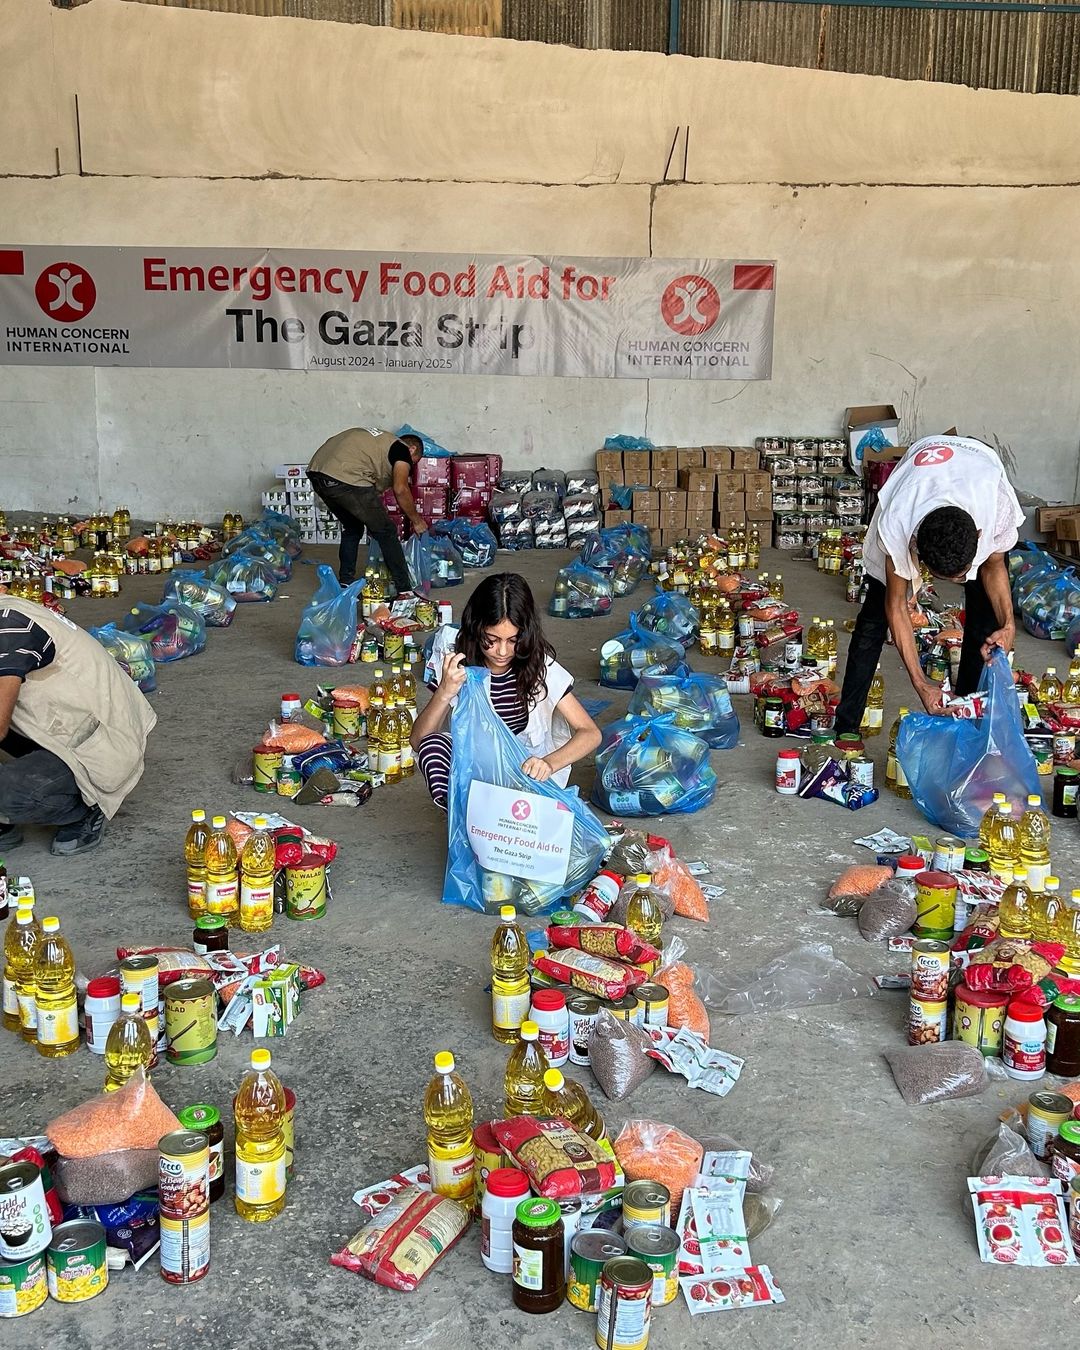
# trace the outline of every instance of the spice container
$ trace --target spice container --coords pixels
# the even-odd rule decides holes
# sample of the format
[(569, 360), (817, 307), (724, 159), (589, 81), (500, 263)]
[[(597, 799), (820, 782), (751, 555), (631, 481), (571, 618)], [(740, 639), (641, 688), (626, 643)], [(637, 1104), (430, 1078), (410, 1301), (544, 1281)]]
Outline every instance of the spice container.
[(513, 1299), (515, 1306), (526, 1312), (540, 1314), (555, 1311), (564, 1302), (566, 1287), (563, 1220), (558, 1204), (553, 1200), (534, 1197), (521, 1201), (517, 1207), (512, 1230), (513, 1254)]
[(1042, 1077), (1046, 1070), (1046, 1050), (1047, 1030), (1041, 1009), (1030, 1003), (1014, 1000), (1009, 1006), (1004, 1028), (1002, 1058), (1006, 1073), (1012, 1078), (1022, 1080), (1033, 1080)]
[(88, 982), (84, 1004), (86, 1047), (94, 1053), (103, 1056), (109, 1031), (120, 1015), (120, 981), (118, 977), (107, 976), (93, 979)]
[(201, 955), (229, 950), (228, 924), (226, 919), (218, 915), (205, 915), (197, 919), (194, 927), (192, 944), (195, 953)]
[(514, 1264), (513, 1227), (518, 1206), (529, 1194), (529, 1182), (524, 1172), (511, 1168), (499, 1168), (490, 1171), (486, 1178), (482, 1212), (481, 1258), (484, 1264), (491, 1271), (501, 1274), (513, 1273)]
[(1071, 1078), (1080, 1075), (1080, 997), (1063, 995), (1057, 998), (1047, 1011), (1046, 1071), (1057, 1076)]

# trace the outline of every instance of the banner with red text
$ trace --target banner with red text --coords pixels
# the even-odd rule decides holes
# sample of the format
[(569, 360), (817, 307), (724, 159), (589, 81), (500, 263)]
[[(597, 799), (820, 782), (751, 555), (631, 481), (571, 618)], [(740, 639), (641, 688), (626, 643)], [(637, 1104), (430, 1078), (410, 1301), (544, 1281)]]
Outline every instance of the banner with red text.
[(702, 259), (524, 257), (198, 248), (126, 248), (0, 245), (0, 364), (433, 372), (494, 375), (757, 380), (770, 378), (776, 269), (773, 262)]

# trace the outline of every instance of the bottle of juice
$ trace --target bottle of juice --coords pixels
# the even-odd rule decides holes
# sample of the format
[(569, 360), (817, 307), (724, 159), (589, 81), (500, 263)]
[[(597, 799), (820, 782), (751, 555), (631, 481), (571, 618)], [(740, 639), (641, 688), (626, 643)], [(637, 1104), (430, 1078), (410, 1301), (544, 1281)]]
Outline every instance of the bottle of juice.
[(34, 975), (36, 1014), (36, 1040), (39, 1053), (46, 1057), (63, 1057), (76, 1051), (79, 1046), (78, 1016), (74, 958), (68, 943), (60, 932), (60, 919), (50, 915), (42, 921), (42, 935), (37, 947)]
[(979, 845), (982, 850), (989, 853), (990, 841), (992, 826), (1001, 804), (1006, 801), (1005, 793), (997, 792), (993, 794), (991, 805), (981, 819), (979, 829)]
[(395, 721), (399, 751), (400, 776), (405, 779), (415, 773), (414, 751), (411, 743), (412, 719), (408, 711), (404, 696), (399, 693), (396, 701), (395, 714)]
[(155, 1056), (146, 1020), (141, 1011), (141, 996), (137, 993), (124, 993), (121, 998), (121, 1015), (109, 1030), (104, 1055), (106, 1070), (104, 1091), (111, 1092), (123, 1086), (134, 1074), (141, 1065), (148, 1075)]
[(1057, 968), (1073, 978), (1080, 977), (1080, 890), (1073, 890), (1070, 897), (1059, 909), (1055, 923), (1055, 940), (1063, 944), (1065, 948), (1064, 954)]
[(989, 856), (991, 874), (1006, 885), (1011, 882), (1014, 870), (1019, 860), (1019, 844), (1017, 823), (1014, 818), (1012, 803), (1007, 800), (999, 805), (997, 817), (993, 820), (990, 833)]
[(999, 903), (999, 936), (1003, 938), (1028, 940), (1032, 938), (1034, 898), (1028, 884), (1028, 872), (1024, 866), (1019, 865), (1014, 868), (1012, 879), (1006, 888)]
[(239, 927), (246, 932), (265, 932), (271, 928), (273, 920), (274, 882), (276, 866), (276, 844), (269, 831), (266, 817), (259, 816), (254, 818), (254, 831), (244, 843), (239, 862), (240, 876)]
[(516, 911), (514, 905), (503, 905), (500, 909), (500, 923), (493, 936), (490, 945), (490, 953), (492, 976), (507, 981), (518, 980), (528, 975), (530, 957), (528, 941), (525, 933), (516, 922)]
[(1080, 705), (1080, 661), (1073, 660), (1070, 665), (1067, 677), (1064, 683), (1061, 702), (1067, 706), (1075, 706)]
[(235, 1135), (235, 1208), (240, 1217), (251, 1222), (269, 1221), (282, 1212), (285, 1202), (286, 1178), (286, 1144), (284, 1130), (286, 1107), (285, 1091), (277, 1075), (272, 1071), (270, 1051), (255, 1048), (251, 1053), (249, 1070), (242, 1080), (234, 1105)]
[(449, 1051), (436, 1053), (434, 1060), (435, 1073), (426, 1090), (423, 1106), (423, 1113), (427, 1131), (428, 1162), (432, 1191), (471, 1206), (474, 1188), (473, 1102), (467, 1085), (455, 1071), (454, 1057)]
[(626, 926), (631, 929), (643, 940), (658, 948), (662, 945), (663, 912), (657, 898), (650, 888), (652, 879), (650, 874), (641, 873), (632, 877), (635, 888), (628, 901), (626, 913)]
[(1051, 836), (1051, 823), (1049, 817), (1042, 808), (1042, 798), (1034, 794), (1027, 797), (1027, 808), (1020, 819), (1018, 828), (1020, 861), (1027, 870), (1029, 889), (1034, 892), (1040, 892), (1051, 869), (1050, 842)]
[(572, 1080), (567, 1080), (559, 1069), (546, 1070), (543, 1078), (544, 1088), (541, 1114), (546, 1117), (561, 1117), (568, 1120), (580, 1132), (596, 1140), (604, 1135), (604, 1123), (583, 1087)]
[(212, 830), (207, 841), (204, 857), (206, 873), (206, 912), (226, 919), (229, 926), (234, 926), (237, 920), (239, 901), (238, 858), (232, 839), (227, 832), (225, 817), (219, 815), (212, 818)]
[(521, 1025), (519, 1042), (509, 1057), (504, 1076), (505, 1113), (508, 1117), (522, 1115), (540, 1115), (543, 1102), (544, 1076), (550, 1066), (539, 1040), (540, 1028), (534, 1021), (526, 1020)]
[(863, 738), (880, 735), (883, 728), (883, 709), (885, 694), (885, 683), (879, 663), (871, 683), (860, 728)]
[(187, 877), (188, 902), (191, 918), (196, 919), (206, 913), (206, 871), (205, 852), (210, 833), (205, 823), (205, 810), (193, 809), (191, 813), (191, 825), (185, 838), (184, 849)]
[(1048, 666), (1037, 687), (1036, 696), (1037, 703), (1044, 708), (1050, 704), (1061, 702), (1063, 691), (1062, 683), (1058, 677), (1054, 666)]
[(886, 785), (900, 797), (910, 799), (912, 795), (905, 774), (896, 754), (897, 739), (903, 718), (908, 715), (909, 709), (902, 707), (890, 731), (890, 735), (886, 769)]
[(37, 947), (41, 934), (41, 927), (34, 917), (32, 905), (19, 901), (13, 921), (9, 922), (4, 943), (3, 996), (3, 1024), (9, 1030), (20, 1033), (25, 1040), (36, 1040), (36, 1006), (34, 990), (34, 974)]
[(1056, 940), (1055, 936), (1057, 917), (1061, 907), (1061, 898), (1059, 894), (1060, 882), (1058, 878), (1051, 875), (1046, 878), (1042, 892), (1034, 894), (1032, 898), (1032, 937), (1034, 941), (1050, 942)]

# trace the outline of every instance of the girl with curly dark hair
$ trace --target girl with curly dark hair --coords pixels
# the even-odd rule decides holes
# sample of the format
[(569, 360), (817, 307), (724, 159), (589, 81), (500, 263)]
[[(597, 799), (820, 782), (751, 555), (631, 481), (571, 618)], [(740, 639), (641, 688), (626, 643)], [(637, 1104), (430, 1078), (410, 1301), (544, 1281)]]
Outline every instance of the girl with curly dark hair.
[(573, 677), (556, 661), (554, 650), (544, 635), (529, 584), (519, 574), (503, 573), (485, 577), (465, 606), (454, 650), (444, 654), (442, 668), (432, 685), (433, 695), (414, 723), (411, 739), (417, 762), (435, 804), (446, 810), (452, 749), (451, 737), (444, 728), (465, 678), (465, 666), (481, 666), (489, 671), (491, 700), (496, 712), (529, 752), (522, 771), (538, 782), (551, 778), (565, 786), (572, 763), (596, 751), (602, 735), (573, 692)]

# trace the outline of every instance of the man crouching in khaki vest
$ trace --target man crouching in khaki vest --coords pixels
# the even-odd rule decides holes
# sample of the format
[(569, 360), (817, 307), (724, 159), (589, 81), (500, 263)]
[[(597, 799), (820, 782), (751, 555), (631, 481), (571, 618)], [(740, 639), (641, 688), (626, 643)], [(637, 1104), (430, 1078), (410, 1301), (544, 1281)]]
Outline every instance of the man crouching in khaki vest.
[(0, 752), (0, 854), (22, 843), (24, 824), (58, 825), (51, 847), (52, 854), (67, 855), (88, 851), (100, 845), (107, 824), (143, 774), (146, 740), (157, 719), (145, 697), (102, 645), (65, 618), (36, 603), (0, 596)]

